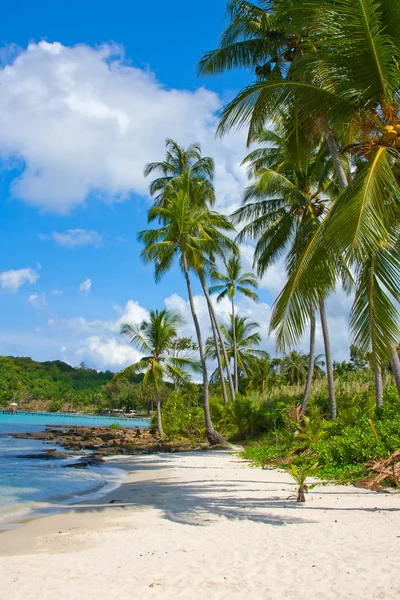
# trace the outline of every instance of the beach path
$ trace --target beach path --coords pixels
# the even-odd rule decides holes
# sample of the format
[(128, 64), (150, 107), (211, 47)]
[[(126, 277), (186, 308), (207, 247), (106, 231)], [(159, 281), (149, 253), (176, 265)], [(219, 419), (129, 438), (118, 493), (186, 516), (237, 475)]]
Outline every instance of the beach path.
[(285, 472), (255, 468), (226, 451), (206, 451), (190, 453), (150, 455), (119, 458), (110, 462), (126, 469), (129, 475), (121, 487), (99, 501), (74, 506), (64, 513), (33, 520), (18, 529), (0, 534), (1, 599), (6, 600), (145, 600), (151, 599), (218, 600), (398, 600), (400, 596), (399, 560), (400, 552), (400, 495), (395, 493), (376, 493), (347, 486), (317, 486), (311, 490), (304, 506), (295, 502), (295, 486)]

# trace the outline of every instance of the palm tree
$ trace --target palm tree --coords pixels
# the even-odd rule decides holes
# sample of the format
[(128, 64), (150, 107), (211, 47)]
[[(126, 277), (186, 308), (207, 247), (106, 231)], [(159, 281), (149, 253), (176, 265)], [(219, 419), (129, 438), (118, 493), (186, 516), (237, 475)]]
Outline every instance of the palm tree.
[[(167, 198), (171, 191), (178, 192), (181, 185), (190, 182), (191, 196), (192, 200), (204, 207), (212, 206), (215, 200), (215, 195), (213, 186), (214, 168), (214, 160), (210, 157), (202, 157), (200, 144), (192, 144), (186, 149), (179, 146), (174, 140), (166, 139), (166, 156), (164, 161), (147, 164), (144, 171), (146, 177), (153, 173), (161, 175), (150, 183), (150, 194), (155, 197), (155, 204), (160, 205), (167, 202)], [(223, 340), (212, 302), (208, 292), (205, 274), (201, 272), (199, 277), (207, 302), (214, 338), (220, 340), (222, 353), (224, 356), (225, 352)], [(231, 374), (227, 363), (227, 376), (232, 400), (234, 400), (234, 386)], [(227, 402), (225, 379), (221, 376), (221, 385), (224, 401)], [(221, 357), (217, 356), (220, 372), (222, 369)]]
[(212, 444), (223, 442), (223, 437), (215, 431), (211, 419), (208, 398), (208, 381), (207, 368), (201, 331), (195, 307), (190, 276), (190, 270), (198, 274), (203, 272), (207, 265), (209, 254), (215, 255), (227, 248), (231, 248), (231, 240), (223, 233), (232, 231), (232, 226), (225, 217), (208, 209), (204, 202), (197, 198), (196, 194), (200, 193), (198, 187), (192, 183), (188, 177), (182, 177), (178, 190), (171, 186), (166, 191), (166, 202), (151, 207), (148, 214), (149, 222), (158, 221), (160, 228), (142, 230), (138, 235), (138, 240), (144, 243), (144, 249), (141, 255), (145, 262), (152, 262), (155, 266), (155, 276), (156, 282), (170, 269), (177, 258), (186, 281), (190, 306), (197, 337), (203, 376), (203, 403), (208, 441)]
[[(249, 141), (258, 134), (265, 121), (286, 110), (295, 108), (302, 123), (313, 123), (326, 137), (343, 191), (314, 235), (280, 297), (277, 305), (287, 341), (297, 341), (308, 320), (310, 302), (316, 305), (322, 294), (328, 295), (339, 275), (336, 256), (340, 253), (357, 274), (357, 284), (350, 325), (354, 342), (364, 350), (372, 353), (375, 368), (392, 353), (399, 340), (398, 312), (395, 304), (400, 295), (398, 236), (399, 219), (398, 134), (400, 130), (398, 93), (400, 85), (399, 61), (400, 57), (400, 19), (397, 0), (325, 0), (312, 4), (306, 4), (300, 0), (275, 0), (267, 5), (275, 17), (287, 18), (288, 27), (298, 40), (296, 57), (286, 72), (254, 83), (243, 90), (224, 110), (220, 129), (222, 133), (233, 126), (249, 125)], [(344, 150), (350, 153), (356, 170), (348, 186), (342, 170), (338, 152), (329, 136), (332, 131), (350, 139)], [(313, 285), (318, 280), (318, 289)]]
[[(243, 317), (237, 315), (233, 318), (231, 314), (230, 319), (231, 323), (229, 329), (222, 325), (221, 328), (226, 348), (228, 360), (230, 361), (235, 357), (235, 348), (238, 366), (238, 374), (242, 377), (248, 377), (251, 371), (253, 363), (259, 359), (267, 359), (269, 354), (256, 348), (261, 344), (261, 337), (258, 331), (260, 325), (255, 322), (249, 321), (249, 317)], [(206, 342), (206, 357), (216, 359), (216, 352), (212, 338), (208, 338)], [(216, 380), (217, 374), (217, 370), (212, 374), (212, 379)]]
[[(236, 211), (233, 216), (235, 222), (245, 221), (247, 223), (237, 237), (239, 242), (249, 238), (256, 240), (254, 261), (259, 277), (264, 276), (270, 266), (285, 253), (288, 278), (295, 271), (298, 261), (327, 210), (328, 200), (338, 192), (338, 184), (331, 176), (333, 165), (323, 145), (313, 151), (297, 137), (297, 143), (293, 138), (292, 117), (283, 117), (277, 122), (275, 131), (265, 130), (259, 135), (259, 140), (274, 145), (270, 147), (262, 147), (250, 153), (243, 162), (248, 165), (248, 173), (255, 180), (247, 189), (244, 196), (243, 206)], [(333, 375), (333, 367), (324, 302), (323, 297), (318, 300), (318, 304), (309, 303), (308, 314), (311, 323), (310, 332), (309, 374), (305, 388), (301, 410), (305, 412), (310, 392), (314, 366), (315, 348), (315, 306), (319, 304), (327, 364), (327, 375), (332, 419), (336, 417), (336, 405)], [(286, 350), (285, 338), (281, 334), (281, 322), (273, 317), (271, 321), (271, 331), (276, 331), (278, 348)]]
[(137, 362), (117, 374), (117, 379), (128, 378), (141, 373), (145, 373), (141, 384), (142, 390), (155, 394), (157, 405), (157, 427), (160, 437), (164, 437), (162, 423), (160, 391), (164, 384), (166, 378), (172, 379), (177, 386), (189, 382), (189, 376), (185, 369), (199, 370), (199, 364), (189, 358), (174, 356), (171, 352), (171, 344), (177, 339), (178, 329), (184, 322), (181, 316), (165, 310), (151, 310), (149, 319), (144, 320), (140, 325), (125, 322), (121, 326), (121, 334), (125, 335), (129, 340), (144, 356)]
[(156, 174), (160, 175), (151, 182), (150, 187), (150, 194), (155, 197), (156, 203), (161, 204), (165, 201), (166, 195), (166, 190), (172, 187), (177, 190), (183, 178), (189, 178), (193, 183), (202, 188), (203, 192), (201, 196), (202, 201), (213, 204), (215, 200), (215, 195), (212, 183), (214, 175), (214, 162), (212, 158), (202, 156), (200, 144), (196, 143), (192, 144), (186, 149), (178, 145), (174, 140), (167, 138), (165, 143), (166, 145), (166, 156), (164, 161), (148, 163), (144, 170), (144, 176), (147, 177), (152, 174)]
[[(239, 256), (233, 255), (228, 260), (224, 260), (225, 273), (218, 272), (217, 270), (212, 271), (212, 281), (218, 281), (219, 283), (210, 287), (210, 293), (218, 293), (217, 302), (221, 302), (224, 298), (228, 297), (231, 301), (232, 313), (231, 311), (232, 322), (235, 322), (235, 294), (239, 293), (255, 302), (259, 301), (258, 295), (251, 288), (258, 289), (258, 280), (252, 272), (248, 272), (242, 273), (243, 268)], [(233, 326), (234, 362), (234, 377), (235, 391), (238, 392), (238, 369), (237, 346), (235, 338), (236, 332)]]
[(256, 357), (252, 359), (250, 368), (247, 377), (245, 392), (246, 393), (254, 391), (265, 394), (269, 388), (273, 386), (276, 383), (277, 375), (270, 358), (269, 354), (265, 353), (265, 357), (261, 358)]
[[(280, 369), (282, 374), (287, 380), (289, 384), (294, 385), (304, 384), (309, 372), (309, 356), (306, 355), (301, 351), (294, 350), (284, 356), (282, 360)], [(323, 373), (322, 367), (326, 365), (322, 359), (323, 355), (320, 354), (314, 357), (313, 362), (313, 368), (310, 372), (319, 374)]]
[(281, 372), (282, 374), (290, 385), (296, 385), (303, 384), (306, 378), (308, 363), (308, 358), (304, 353), (294, 350), (284, 356), (281, 365)]

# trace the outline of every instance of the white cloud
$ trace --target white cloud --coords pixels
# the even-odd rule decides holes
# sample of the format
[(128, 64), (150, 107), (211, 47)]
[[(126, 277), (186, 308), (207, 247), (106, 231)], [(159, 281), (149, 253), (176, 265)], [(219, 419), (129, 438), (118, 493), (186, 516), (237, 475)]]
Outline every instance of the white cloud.
[(92, 284), (92, 282), (90, 278), (86, 278), (80, 285), (79, 288), (79, 292), (86, 295), (90, 292)]
[[(243, 316), (247, 316), (253, 321), (260, 323), (260, 329), (263, 339), (271, 350), (273, 342), (267, 340), (267, 333), (270, 317), (270, 308), (267, 304), (263, 303), (256, 304), (247, 298), (239, 298), (235, 305), (236, 311)], [(185, 320), (185, 324), (181, 329), (181, 334), (196, 340), (196, 335), (191, 314), (189, 302), (177, 294), (173, 295), (165, 299), (165, 304), (168, 309), (177, 312), (183, 316)], [(198, 295), (194, 297), (195, 308), (204, 340), (211, 335), (210, 322), (206, 301), (204, 296)], [(213, 296), (213, 301), (218, 320), (225, 325), (229, 325), (230, 321), (231, 307), (231, 303), (229, 299), (225, 298), (219, 303), (216, 302), (216, 296)]]
[[(47, 321), (47, 327), (38, 328), (35, 332), (12, 332), (0, 331), (0, 353), (18, 355), (31, 355), (34, 349), (34, 358), (38, 360), (52, 360), (60, 358), (75, 366), (84, 360), (88, 366), (99, 369), (119, 370), (140, 359), (140, 354), (119, 334), (120, 324), (124, 321), (139, 323), (148, 316), (147, 310), (135, 301), (129, 300), (124, 307), (113, 306), (114, 318), (88, 320), (81, 316), (73, 318), (52, 318)], [(350, 301), (340, 289), (327, 303), (328, 318), (333, 356), (336, 361), (348, 357), (348, 310)], [(271, 312), (270, 306), (265, 303), (256, 304), (245, 298), (237, 297), (236, 308), (238, 312), (259, 323), (262, 340), (261, 347), (275, 356), (274, 338), (268, 336), (268, 329)], [(181, 313), (186, 320), (179, 333), (196, 341), (196, 337), (188, 301), (179, 295), (175, 294), (165, 299), (165, 306), (169, 309)], [(204, 297), (197, 295), (194, 300), (204, 340), (211, 334), (208, 312)], [(226, 299), (215, 305), (219, 321), (227, 326), (231, 309), (230, 301)], [(317, 353), (323, 352), (322, 332), (317, 318)], [(301, 350), (308, 352), (308, 337), (307, 333), (298, 345)]]
[(121, 341), (114, 337), (110, 339), (102, 338), (98, 336), (91, 336), (81, 341), (81, 348), (78, 349), (75, 354), (80, 360), (86, 360), (91, 364), (95, 364), (100, 369), (108, 369), (119, 370), (139, 360), (142, 355), (131, 346)]
[(21, 286), (27, 283), (31, 284), (35, 284), (39, 278), (39, 276), (36, 271), (30, 268), (21, 268), (23, 269), (5, 271), (0, 273), (0, 291), (11, 293), (17, 292)]
[(53, 291), (52, 289), (52, 294), (56, 296), (59, 296), (63, 294), (63, 292), (61, 290), (55, 289)]
[(37, 294), (39, 293), (35, 293), (30, 295), (29, 294), (28, 301), (34, 308), (43, 308), (47, 306), (46, 295), (45, 293)]
[(58, 232), (54, 231), (49, 235), (40, 234), (40, 238), (44, 240), (51, 239), (57, 244), (71, 249), (88, 245), (91, 245), (98, 248), (102, 242), (102, 236), (96, 231), (76, 228), (78, 229), (69, 229), (64, 232)]
[(215, 139), (216, 113), (222, 102), (218, 95), (203, 88), (192, 91), (165, 88), (151, 71), (124, 65), (121, 48), (107, 45), (97, 48), (81, 45), (70, 47), (43, 42), (31, 44), (0, 71), (0, 152), (14, 164), (20, 163), (22, 172), (12, 185), (13, 192), (16, 197), (46, 210), (62, 213), (83, 202), (90, 192), (107, 199), (124, 200), (130, 193), (147, 194), (148, 182), (143, 177), (143, 167), (147, 162), (163, 158), (165, 137), (171, 137), (185, 145), (195, 140), (201, 143), (204, 152), (214, 155), (216, 167), (216, 184), (219, 208), (228, 212), (239, 202), (246, 176), (240, 164), (246, 150), (244, 132), (235, 132), (223, 141)]
[(120, 317), (116, 319), (105, 320), (99, 319), (88, 320), (83, 317), (65, 318), (50, 318), (47, 322), (48, 327), (54, 332), (72, 334), (76, 335), (89, 333), (99, 335), (114, 335), (119, 333), (121, 324), (126, 322), (138, 324), (149, 317), (148, 311), (142, 307), (135, 301), (129, 300), (123, 308), (114, 305), (113, 307)]
[[(285, 261), (285, 257), (282, 257), (275, 263), (270, 266), (265, 274), (259, 281), (259, 287), (262, 289), (266, 289), (274, 295), (278, 294), (282, 289), (286, 282)], [(254, 246), (250, 244), (242, 244), (240, 248), (242, 261), (244, 270), (251, 271), (253, 270)]]

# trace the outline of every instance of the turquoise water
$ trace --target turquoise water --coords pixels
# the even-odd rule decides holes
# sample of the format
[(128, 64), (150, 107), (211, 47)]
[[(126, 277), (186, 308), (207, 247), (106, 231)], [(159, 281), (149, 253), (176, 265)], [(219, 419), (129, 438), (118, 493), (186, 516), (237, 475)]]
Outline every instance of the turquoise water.
[(124, 427), (147, 427), (150, 421), (143, 419), (128, 419), (98, 416), (91, 416), (51, 413), (30, 414), (24, 413), (14, 414), (0, 414), (0, 433), (38, 431), (43, 430), (48, 425), (65, 425), (88, 426), (107, 426), (113, 423), (118, 423)]
[(77, 460), (71, 459), (46, 461), (38, 459), (22, 459), (19, 455), (35, 453), (58, 447), (54, 444), (50, 445), (38, 440), (18, 439), (6, 436), (10, 433), (37, 431), (45, 430), (46, 425), (86, 425), (90, 426), (109, 425), (118, 421), (122, 426), (139, 427), (148, 426), (148, 421), (133, 419), (116, 419), (105, 417), (65, 416), (49, 413), (48, 415), (22, 414), (12, 415), (0, 414), (0, 461), (0, 528), (4, 522), (18, 520), (36, 509), (64, 499), (89, 493), (100, 489), (108, 484), (117, 486), (123, 474), (120, 470), (105, 466), (82, 469), (63, 468), (65, 464)]

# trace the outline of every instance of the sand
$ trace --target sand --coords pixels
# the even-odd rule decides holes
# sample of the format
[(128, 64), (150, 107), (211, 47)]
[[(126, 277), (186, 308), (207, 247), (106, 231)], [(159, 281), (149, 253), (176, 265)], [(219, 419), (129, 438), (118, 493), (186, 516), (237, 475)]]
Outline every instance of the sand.
[(2, 600), (119, 600), (176, 599), (249, 600), (400, 599), (400, 495), (395, 493), (380, 494), (347, 486), (319, 486), (312, 489), (304, 506), (295, 503), (295, 488), (286, 472), (256, 469), (225, 451), (187, 453), (120, 458), (112, 463), (128, 469), (128, 478), (122, 486), (96, 503), (74, 506), (64, 513), (33, 520), (18, 529), (0, 534), (0, 596)]

